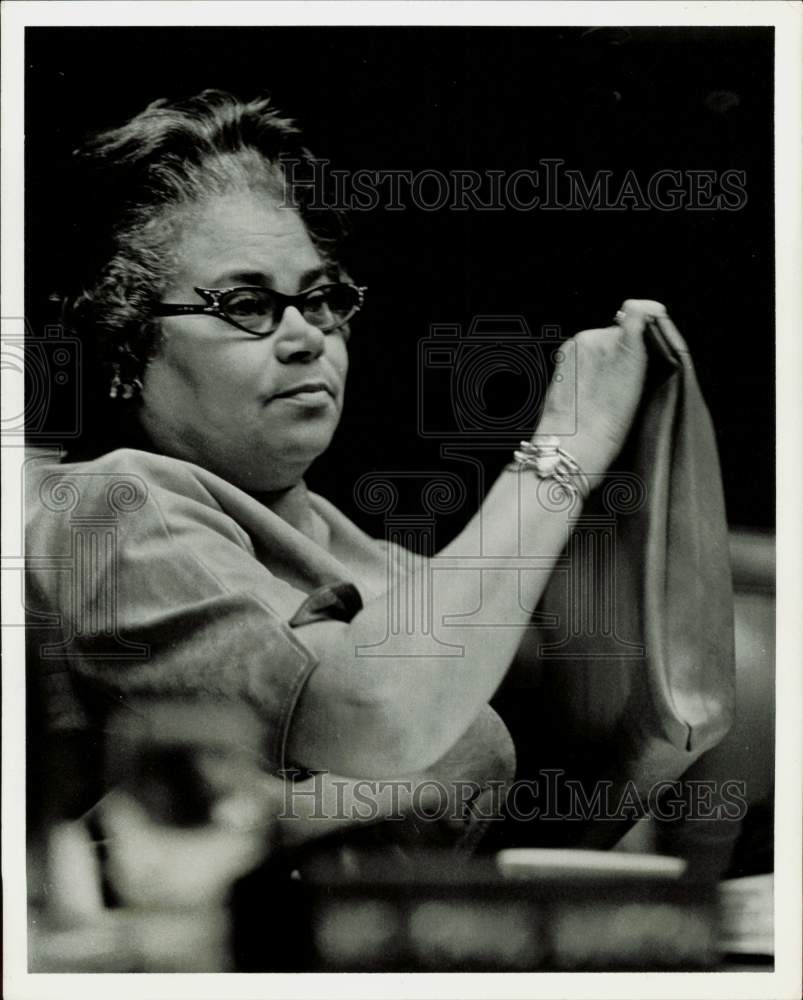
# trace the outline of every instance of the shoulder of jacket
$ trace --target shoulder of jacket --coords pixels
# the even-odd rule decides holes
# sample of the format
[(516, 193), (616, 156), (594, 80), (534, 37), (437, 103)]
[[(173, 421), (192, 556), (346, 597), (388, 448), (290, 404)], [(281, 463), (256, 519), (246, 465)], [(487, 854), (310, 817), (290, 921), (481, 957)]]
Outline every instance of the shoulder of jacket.
[(218, 509), (218, 505), (204, 480), (212, 475), (189, 462), (135, 449), (118, 449), (91, 460), (71, 463), (47, 462), (33, 463), (26, 476), (27, 515), (35, 518), (37, 511), (68, 513), (80, 508), (83, 514), (100, 506), (112, 513), (132, 512), (145, 505), (150, 497), (174, 494)]

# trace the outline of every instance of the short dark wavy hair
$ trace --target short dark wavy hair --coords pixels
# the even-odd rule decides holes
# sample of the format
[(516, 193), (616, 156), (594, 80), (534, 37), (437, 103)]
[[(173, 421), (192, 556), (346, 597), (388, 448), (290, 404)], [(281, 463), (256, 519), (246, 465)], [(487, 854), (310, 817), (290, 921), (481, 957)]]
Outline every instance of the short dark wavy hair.
[[(100, 404), (107, 393), (98, 391), (113, 363), (120, 366), (126, 379), (141, 378), (147, 361), (159, 349), (160, 327), (152, 312), (171, 280), (180, 233), (196, 206), (212, 195), (240, 189), (260, 190), (298, 209), (319, 252), (328, 263), (336, 260), (347, 227), (342, 213), (316, 200), (311, 179), (319, 162), (304, 145), (298, 126), (273, 108), (269, 96), (243, 101), (224, 91), (208, 90), (182, 101), (157, 100), (123, 125), (92, 135), (73, 155), (72, 203), (81, 211), (68, 228), (73, 272), (61, 294), (63, 323), (83, 344), (85, 357), (96, 369), (86, 374)], [(98, 421), (87, 398), (89, 424)]]

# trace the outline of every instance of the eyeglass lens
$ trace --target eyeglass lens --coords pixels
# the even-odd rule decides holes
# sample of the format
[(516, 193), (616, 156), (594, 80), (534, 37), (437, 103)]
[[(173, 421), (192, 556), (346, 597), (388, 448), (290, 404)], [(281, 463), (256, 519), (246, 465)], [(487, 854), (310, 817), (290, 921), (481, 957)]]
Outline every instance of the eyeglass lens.
[[(276, 328), (281, 320), (284, 303), (274, 295), (270, 289), (245, 289), (231, 292), (220, 298), (220, 307), (230, 319), (254, 333), (267, 333)], [(356, 310), (359, 304), (358, 292), (355, 288), (344, 283), (311, 290), (297, 306), (307, 322), (321, 329), (332, 329), (346, 321)]]

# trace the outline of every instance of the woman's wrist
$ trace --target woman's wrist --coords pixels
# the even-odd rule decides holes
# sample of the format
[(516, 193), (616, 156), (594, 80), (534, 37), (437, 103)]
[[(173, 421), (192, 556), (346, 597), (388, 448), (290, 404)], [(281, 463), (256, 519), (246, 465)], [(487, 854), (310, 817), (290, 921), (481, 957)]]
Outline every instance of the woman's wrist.
[(608, 454), (609, 449), (603, 447), (588, 435), (580, 433), (572, 434), (556, 434), (551, 432), (541, 424), (531, 438), (532, 445), (536, 447), (557, 448), (567, 456), (579, 469), (584, 476), (590, 477), (590, 485), (594, 487), (594, 478), (606, 471), (610, 461)]
[(562, 440), (559, 436), (545, 435), (535, 435), (531, 441), (521, 441), (519, 449), (514, 451), (514, 461), (507, 469), (523, 473), (531, 472), (540, 480), (551, 480), (573, 495), (584, 499), (588, 497), (591, 488), (589, 479), (574, 457), (562, 445)]

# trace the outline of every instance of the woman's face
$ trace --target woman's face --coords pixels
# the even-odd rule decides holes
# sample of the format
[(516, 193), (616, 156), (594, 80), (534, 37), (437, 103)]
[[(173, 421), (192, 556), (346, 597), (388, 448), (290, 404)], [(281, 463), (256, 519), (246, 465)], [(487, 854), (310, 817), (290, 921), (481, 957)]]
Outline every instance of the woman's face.
[[(295, 307), (289, 306), (275, 332), (261, 338), (242, 331), (215, 317), (196, 314), (162, 319), (163, 344), (146, 369), (142, 397), (141, 422), (152, 441), (162, 453), (197, 463), (249, 491), (280, 490), (296, 484), (312, 461), (328, 447), (342, 410), (348, 362), (344, 331), (323, 332), (307, 323)], [(291, 208), (279, 206), (269, 195), (256, 192), (239, 192), (213, 197), (185, 228), (178, 249), (176, 278), (163, 297), (163, 302), (202, 304), (194, 286), (220, 289), (240, 285), (263, 285), (290, 296), (335, 279), (313, 244), (302, 218)], [(323, 383), (323, 390), (291, 392), (307, 383)]]

